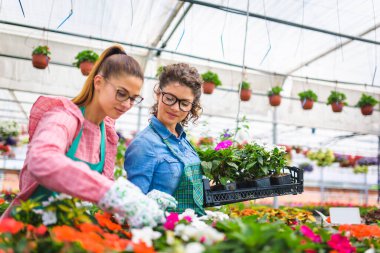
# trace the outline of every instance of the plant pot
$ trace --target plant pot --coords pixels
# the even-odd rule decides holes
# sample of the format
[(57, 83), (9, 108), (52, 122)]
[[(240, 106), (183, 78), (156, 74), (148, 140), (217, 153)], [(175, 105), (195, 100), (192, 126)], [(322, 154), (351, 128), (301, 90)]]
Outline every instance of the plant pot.
[(334, 112), (342, 112), (344, 104), (342, 103), (344, 102), (333, 102), (331, 105), (333, 113)]
[(313, 102), (315, 102), (311, 99), (303, 99), (305, 100), (301, 100), (301, 103), (304, 110), (311, 110), (313, 107)]
[(249, 89), (241, 89), (240, 98), (243, 101), (249, 101), (251, 97), (252, 91)]
[(268, 96), (270, 105), (273, 106), (279, 106), (281, 103), (281, 96), (279, 95), (270, 95), (272, 96)]
[(270, 177), (264, 177), (262, 178), (256, 179), (253, 181), (254, 185), (254, 187), (269, 187), (271, 185), (270, 181)]
[(252, 181), (241, 181), (243, 182), (238, 182), (237, 181), (236, 186), (238, 189), (251, 188), (255, 187), (255, 183)]
[(270, 178), (270, 181), (271, 185), (278, 185), (291, 184), (292, 180), (291, 182), (291, 175), (289, 174), (282, 174), (280, 175), (271, 176)]
[(366, 115), (372, 115), (373, 111), (373, 106), (369, 105), (365, 105), (361, 107), (361, 111), (362, 115), (368, 116)]
[(210, 186), (211, 191), (216, 191), (225, 190), (225, 186), (221, 184), (216, 185)]
[(85, 61), (80, 63), (80, 69), (82, 73), (84, 76), (88, 76), (90, 73), (94, 65), (94, 63), (89, 61)]
[(215, 84), (211, 82), (204, 82), (203, 86), (203, 90), (204, 94), (212, 94), (215, 88)]
[(47, 67), (50, 60), (50, 57), (47, 56), (43, 54), (33, 54), (32, 57), (32, 63), (35, 68), (40, 69), (45, 69)]

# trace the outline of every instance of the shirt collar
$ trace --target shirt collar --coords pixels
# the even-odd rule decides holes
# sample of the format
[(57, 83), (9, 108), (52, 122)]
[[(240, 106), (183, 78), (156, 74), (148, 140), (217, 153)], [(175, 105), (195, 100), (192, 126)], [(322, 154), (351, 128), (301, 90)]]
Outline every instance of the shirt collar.
[[(163, 139), (167, 139), (172, 136), (176, 138), (164, 125), (158, 120), (156, 116), (152, 116), (151, 119), (151, 124), (152, 126)], [(179, 132), (179, 139), (185, 137), (186, 137), (186, 133), (184, 131), (183, 127), (179, 124), (177, 124), (176, 126), (176, 130), (178, 134)]]

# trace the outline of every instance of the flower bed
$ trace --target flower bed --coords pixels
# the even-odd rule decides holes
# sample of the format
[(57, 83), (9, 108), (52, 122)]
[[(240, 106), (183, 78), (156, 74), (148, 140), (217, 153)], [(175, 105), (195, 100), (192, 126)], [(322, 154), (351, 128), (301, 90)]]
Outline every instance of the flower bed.
[[(224, 206), (218, 211), (207, 210), (207, 216), (197, 217), (191, 209), (181, 214), (173, 213), (168, 214), (166, 223), (154, 228), (131, 229), (126, 225), (118, 225), (111, 215), (100, 211), (97, 207), (66, 196), (61, 195), (44, 203), (29, 201), (25, 202), (17, 209), (13, 218), (5, 219), (0, 222), (0, 252), (151, 252), (177, 252), (192, 253), (205, 252), (209, 253), (224, 252), (316, 252), (364, 252), (372, 247), (373, 251), (380, 248), (380, 228), (377, 224), (367, 225), (343, 225), (336, 227), (322, 228), (316, 222), (311, 212), (296, 208), (288, 208), (276, 209), (265, 207), (258, 207), (242, 203)], [(3, 205), (9, 201), (4, 200)]]

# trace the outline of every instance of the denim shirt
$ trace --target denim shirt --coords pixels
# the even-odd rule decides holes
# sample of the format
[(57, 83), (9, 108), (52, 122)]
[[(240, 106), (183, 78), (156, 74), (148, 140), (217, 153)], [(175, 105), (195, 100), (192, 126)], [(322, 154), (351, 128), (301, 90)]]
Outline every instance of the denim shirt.
[[(191, 146), (181, 125), (177, 123), (176, 130), (179, 135), (178, 138), (174, 135), (153, 115), (151, 122), (152, 127), (148, 126), (138, 134), (127, 149), (125, 155), (124, 169), (126, 170), (128, 179), (140, 188), (145, 194), (154, 189), (173, 195), (179, 184), (184, 168), (185, 164), (196, 163), (200, 163), (200, 159)], [(169, 142), (170, 145), (182, 159), (183, 163), (170, 151), (168, 147), (163, 141), (161, 137)], [(156, 129), (156, 133), (152, 128)]]

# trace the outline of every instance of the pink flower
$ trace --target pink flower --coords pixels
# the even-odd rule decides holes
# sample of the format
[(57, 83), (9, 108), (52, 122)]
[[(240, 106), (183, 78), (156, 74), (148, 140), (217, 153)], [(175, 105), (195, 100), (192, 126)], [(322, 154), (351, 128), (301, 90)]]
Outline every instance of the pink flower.
[(313, 241), (313, 242), (317, 243), (321, 243), (321, 237), (313, 232), (308, 226), (302, 225), (300, 228), (301, 233), (306, 237), (307, 237)]
[(352, 246), (351, 246), (350, 242), (347, 237), (343, 236), (339, 234), (333, 234), (330, 239), (327, 243), (332, 249), (336, 250), (340, 253), (349, 253), (356, 252), (356, 248)]
[(217, 146), (215, 148), (216, 151), (223, 149), (226, 149), (232, 145), (234, 143), (230, 140), (225, 140), (217, 144)]
[(175, 224), (179, 221), (179, 217), (178, 213), (171, 212), (173, 213), (170, 213), (164, 225), (164, 228), (168, 230), (174, 230)]
[(185, 216), (182, 218), (190, 223), (192, 222), (192, 218), (189, 216)]

